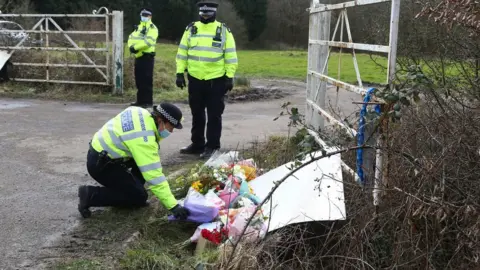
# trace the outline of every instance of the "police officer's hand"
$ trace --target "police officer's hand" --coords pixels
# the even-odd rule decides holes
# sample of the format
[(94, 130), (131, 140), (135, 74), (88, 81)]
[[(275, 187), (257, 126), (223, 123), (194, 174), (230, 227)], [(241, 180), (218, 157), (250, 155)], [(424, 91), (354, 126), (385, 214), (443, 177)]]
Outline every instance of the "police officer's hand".
[(226, 90), (227, 92), (231, 91), (233, 88), (233, 78), (226, 77), (226, 83), (225, 81), (226, 86), (225, 84)]
[(186, 86), (186, 84), (185, 80), (184, 75), (185, 74), (179, 73), (177, 74), (176, 75), (176, 83), (177, 87), (181, 88), (182, 90), (184, 86), (185, 88)]
[(129, 49), (131, 53), (135, 54), (139, 51), (135, 50), (135, 49), (133, 45), (132, 46), (131, 45)]
[(182, 220), (185, 220), (190, 214), (190, 212), (185, 208), (178, 204), (175, 207), (170, 210), (175, 218)]

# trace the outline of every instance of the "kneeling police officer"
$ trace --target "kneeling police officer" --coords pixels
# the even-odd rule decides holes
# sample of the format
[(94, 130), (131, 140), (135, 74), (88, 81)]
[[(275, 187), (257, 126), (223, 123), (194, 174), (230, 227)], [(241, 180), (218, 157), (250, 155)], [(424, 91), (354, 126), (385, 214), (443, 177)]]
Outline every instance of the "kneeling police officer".
[(158, 106), (154, 106), (152, 112), (140, 107), (129, 107), (110, 120), (93, 136), (87, 156), (87, 169), (90, 176), (103, 186), (80, 186), (78, 193), (79, 199), (78, 210), (84, 218), (91, 217), (91, 212), (88, 207), (103, 207), (107, 206), (122, 207), (140, 207), (148, 205), (147, 201), (148, 196), (143, 184), (147, 184), (149, 188), (165, 207), (172, 212), (174, 216), (180, 219), (186, 219), (190, 212), (178, 204), (170, 189), (169, 184), (163, 172), (159, 154), (159, 142), (170, 135), (174, 129), (182, 129), (182, 122), (183, 118), (181, 110), (172, 104), (168, 103), (163, 103)]

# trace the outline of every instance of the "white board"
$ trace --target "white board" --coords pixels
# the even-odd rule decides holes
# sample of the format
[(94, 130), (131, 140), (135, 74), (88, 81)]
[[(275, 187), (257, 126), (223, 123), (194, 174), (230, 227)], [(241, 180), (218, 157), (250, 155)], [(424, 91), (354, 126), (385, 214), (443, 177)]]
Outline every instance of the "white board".
[[(340, 155), (322, 159), (314, 162), (301, 169), (287, 179), (274, 193), (272, 199), (263, 206), (264, 214), (270, 217), (270, 223), (269, 232), (279, 229), (287, 225), (315, 221), (342, 220), (346, 219), (343, 182)], [(250, 184), (254, 190), (257, 196), (263, 200), (272, 189), (275, 182), (280, 180), (290, 172), (288, 167), (293, 163), (287, 163), (251, 181)], [(322, 156), (319, 151), (312, 156)], [(303, 162), (311, 160), (309, 156)], [(270, 214), (270, 207), (271, 203), (273, 208)]]
[(11, 56), (12, 55), (8, 53), (8, 52), (4, 50), (0, 50), (0, 69), (3, 68), (3, 67), (10, 58)]

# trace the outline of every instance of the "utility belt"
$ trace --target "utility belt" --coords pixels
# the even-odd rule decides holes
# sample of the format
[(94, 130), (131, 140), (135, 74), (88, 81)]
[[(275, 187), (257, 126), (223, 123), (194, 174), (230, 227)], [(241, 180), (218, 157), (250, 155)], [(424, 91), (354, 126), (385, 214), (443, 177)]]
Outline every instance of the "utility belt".
[(96, 151), (90, 144), (89, 151), (98, 155), (97, 161), (96, 164), (97, 168), (101, 168), (103, 169), (108, 165), (120, 165), (127, 168), (131, 168), (134, 164), (133, 158), (132, 160), (124, 160), (123, 158), (115, 159), (110, 158), (107, 151), (103, 150), (100, 152)]
[(149, 53), (142, 52), (142, 55), (136, 59), (144, 57), (147, 58), (154, 58), (156, 54), (155, 52), (147, 52)]

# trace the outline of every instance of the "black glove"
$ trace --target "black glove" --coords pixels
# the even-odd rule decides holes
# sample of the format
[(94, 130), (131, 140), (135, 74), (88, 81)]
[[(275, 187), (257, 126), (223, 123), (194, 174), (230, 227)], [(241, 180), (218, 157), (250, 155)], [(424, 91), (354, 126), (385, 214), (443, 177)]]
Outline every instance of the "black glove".
[(136, 54), (138, 51), (134, 49), (134, 48), (133, 44), (132, 47), (131, 45), (129, 49), (131, 53)]
[(185, 87), (186, 87), (186, 83), (185, 81), (184, 74), (180, 73), (179, 72), (176, 76), (176, 83), (177, 87), (181, 88), (182, 90), (184, 86)]
[(231, 91), (233, 88), (233, 78), (226, 77), (225, 85), (226, 89), (227, 92)]
[(185, 220), (190, 214), (190, 212), (185, 208), (178, 204), (175, 207), (170, 210), (175, 218), (182, 220)]

